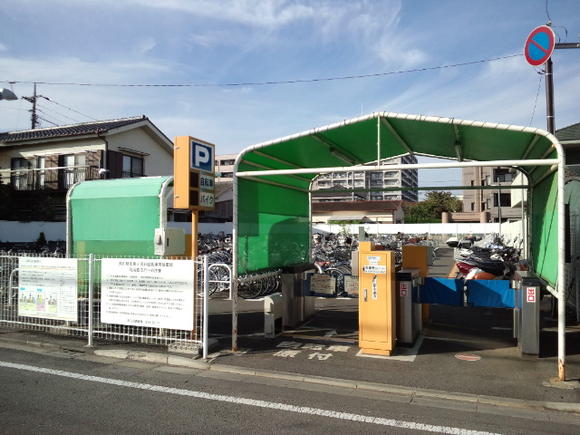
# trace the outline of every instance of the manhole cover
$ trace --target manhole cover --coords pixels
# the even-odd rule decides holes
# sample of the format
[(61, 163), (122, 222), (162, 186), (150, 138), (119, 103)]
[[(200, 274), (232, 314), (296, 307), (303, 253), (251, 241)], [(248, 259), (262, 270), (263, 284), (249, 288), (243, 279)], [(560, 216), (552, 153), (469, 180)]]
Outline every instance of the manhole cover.
[(474, 362), (474, 361), (478, 361), (482, 358), (479, 355), (466, 353), (458, 353), (460, 354), (456, 354), (455, 357), (456, 358), (460, 360)]

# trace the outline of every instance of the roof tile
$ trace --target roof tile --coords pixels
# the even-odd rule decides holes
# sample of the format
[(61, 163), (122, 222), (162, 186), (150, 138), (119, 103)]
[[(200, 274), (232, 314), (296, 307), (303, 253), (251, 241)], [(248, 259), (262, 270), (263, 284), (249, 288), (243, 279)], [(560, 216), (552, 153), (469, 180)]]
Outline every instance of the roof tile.
[(580, 122), (572, 125), (562, 128), (556, 131), (556, 136), (559, 141), (568, 141), (575, 140), (580, 141)]
[(0, 133), (0, 143), (6, 144), (36, 140), (50, 139), (64, 137), (104, 134), (110, 130), (132, 124), (140, 122), (147, 119), (144, 115), (139, 117), (125, 118), (67, 125), (55, 127), (29, 130)]

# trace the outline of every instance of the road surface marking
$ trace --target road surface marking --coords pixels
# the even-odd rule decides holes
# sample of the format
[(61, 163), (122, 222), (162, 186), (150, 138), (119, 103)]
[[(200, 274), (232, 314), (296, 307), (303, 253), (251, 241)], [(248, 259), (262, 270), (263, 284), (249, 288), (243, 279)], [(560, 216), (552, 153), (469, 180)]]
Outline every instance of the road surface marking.
[(465, 361), (473, 362), (481, 360), (481, 356), (475, 354), (465, 353), (460, 353), (455, 355), (455, 358)]
[(301, 347), (302, 345), (302, 343), (291, 341), (282, 341), (275, 347), (280, 348), (284, 348), (297, 349)]
[(293, 358), (295, 357), (303, 351), (297, 350), (281, 350), (273, 354), (273, 356), (288, 358)]
[(0, 361), (0, 367), (69, 378), (78, 380), (98, 383), (175, 395), (256, 407), (330, 418), (406, 429), (440, 433), (463, 435), (494, 435), (493, 433), (446, 426), (441, 426), (401, 420), (390, 419), (309, 407), (292, 405), (281, 403), (216, 394), (162, 386), (87, 375), (78, 373), (21, 364)]
[(328, 359), (334, 355), (330, 353), (325, 353), (315, 352), (308, 355), (308, 357), (309, 360), (315, 360), (324, 361)]
[(420, 335), (417, 339), (415, 343), (412, 348), (407, 348), (399, 347), (395, 349), (396, 354), (391, 356), (379, 355), (364, 354), (361, 349), (356, 355), (357, 357), (361, 357), (381, 359), (398, 361), (407, 362), (414, 362), (416, 358), (423, 341), (423, 335)]

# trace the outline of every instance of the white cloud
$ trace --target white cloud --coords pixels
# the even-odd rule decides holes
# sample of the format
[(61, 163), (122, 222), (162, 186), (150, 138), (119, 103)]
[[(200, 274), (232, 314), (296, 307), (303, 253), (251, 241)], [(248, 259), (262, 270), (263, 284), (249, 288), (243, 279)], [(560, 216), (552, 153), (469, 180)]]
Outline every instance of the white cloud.
[(7, 80), (30, 81), (77, 82), (122, 83), (134, 83), (140, 79), (158, 75), (160, 73), (171, 71), (169, 64), (142, 61), (132, 62), (123, 61), (92, 62), (73, 57), (66, 57), (45, 59), (37, 58), (21, 58), (5, 57), (0, 59), (0, 70), (3, 74), (2, 78)]
[(156, 40), (152, 37), (147, 37), (137, 42), (137, 50), (139, 54), (146, 54), (153, 50), (157, 45)]
[(7, 51), (8, 49), (8, 48), (5, 44), (1, 43), (0, 44), (0, 52)]
[[(20, 82), (45, 81), (52, 82), (72, 82), (127, 83), (144, 82), (163, 73), (171, 71), (170, 65), (148, 62), (88, 62), (76, 58), (24, 59), (0, 57), (0, 69), (3, 73), (1, 78), (5, 80), (16, 80)], [(106, 119), (146, 114), (150, 107), (156, 107), (151, 102), (151, 93), (140, 93), (133, 88), (45, 85), (39, 84), (38, 93), (60, 103), (73, 108), (93, 118)], [(25, 115), (13, 109), (30, 109), (30, 105), (20, 99), (18, 106), (14, 104), (1, 106), (2, 113), (0, 131), (28, 128)], [(77, 121), (86, 121), (90, 119), (40, 98), (39, 104), (46, 113), (41, 115), (54, 122), (65, 124)], [(15, 83), (14, 92), (19, 96), (32, 95), (32, 83)]]

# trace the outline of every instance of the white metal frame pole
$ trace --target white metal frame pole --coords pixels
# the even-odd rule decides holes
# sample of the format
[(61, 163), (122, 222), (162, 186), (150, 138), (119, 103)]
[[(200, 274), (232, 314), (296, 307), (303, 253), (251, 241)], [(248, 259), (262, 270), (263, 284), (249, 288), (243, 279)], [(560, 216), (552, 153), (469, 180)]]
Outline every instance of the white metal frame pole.
[(204, 254), (203, 259), (203, 339), (203, 352), (202, 356), (205, 361), (208, 355), (209, 317), (208, 309), (209, 289), (209, 277), (208, 256)]
[[(415, 169), (435, 169), (473, 167), (504, 166), (510, 167), (525, 166), (546, 166), (559, 165), (560, 159), (535, 159), (531, 160), (508, 160), (460, 162), (438, 163), (406, 164), (371, 166), (356, 166), (356, 171), (363, 172), (394, 169), (394, 170)], [(240, 178), (277, 175), (314, 174), (337, 172), (347, 172), (353, 170), (353, 167), (346, 167), (330, 167), (308, 168), (293, 169), (265, 170), (242, 172), (236, 172), (234, 176)]]
[(557, 144), (559, 159), (557, 178), (558, 182), (558, 273), (558, 324), (558, 377), (560, 381), (566, 381), (566, 346), (565, 335), (566, 319), (565, 315), (566, 309), (565, 263), (565, 200), (564, 196), (565, 192), (565, 156), (560, 144)]
[(238, 194), (239, 190), (238, 183), (238, 168), (244, 154), (243, 152), (238, 155), (234, 164), (233, 177), (233, 225), (232, 242), (233, 246), (232, 259), (231, 289), (232, 309), (232, 342), (231, 347), (233, 352), (238, 352), (238, 266), (238, 240), (237, 240), (239, 220), (238, 211), (239, 206), (238, 199)]
[(94, 327), (93, 322), (94, 311), (93, 313), (94, 295), (94, 254), (89, 254), (87, 261), (88, 261), (88, 326), (88, 341), (86, 347), (93, 348), (93, 331)]

